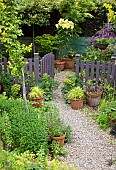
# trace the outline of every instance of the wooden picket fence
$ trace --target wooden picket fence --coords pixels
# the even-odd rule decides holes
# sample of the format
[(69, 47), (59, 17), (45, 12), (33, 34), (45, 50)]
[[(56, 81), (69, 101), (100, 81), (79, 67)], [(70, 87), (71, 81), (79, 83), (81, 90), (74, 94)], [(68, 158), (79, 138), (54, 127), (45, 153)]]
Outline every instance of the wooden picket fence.
[[(40, 60), (38, 56), (38, 53), (35, 53), (34, 55), (34, 59), (30, 58), (25, 58), (24, 61), (28, 63), (25, 66), (25, 71), (27, 71), (30, 75), (34, 74), (36, 84), (37, 83), (39, 82), (39, 78), (42, 77), (43, 74), (45, 73), (49, 74), (53, 79), (54, 77), (54, 57), (56, 57), (52, 54), (47, 54)], [(8, 62), (6, 58), (2, 58), (4, 59), (0, 59), (0, 73), (4, 70), (6, 72), (8, 71), (8, 67), (7, 62)]]
[[(100, 63), (100, 61), (94, 62), (96, 61), (92, 61), (86, 60), (86, 62), (82, 61), (84, 60), (79, 60), (79, 57), (76, 57), (76, 74), (78, 74), (85, 70), (85, 76), (83, 77), (83, 81), (87, 82), (90, 78), (91, 79), (97, 82), (98, 82), (102, 80), (107, 80), (107, 84), (108, 83), (112, 82), (113, 87), (116, 88), (116, 66), (115, 61), (113, 62), (107, 62), (109, 63), (104, 62)], [(49, 74), (53, 79), (54, 77), (54, 62), (55, 56), (52, 54), (47, 54), (40, 60), (37, 53), (34, 54), (34, 59), (30, 58), (26, 58), (23, 60), (27, 62), (27, 64), (25, 66), (25, 71), (28, 71), (30, 75), (34, 74), (35, 78), (35, 82), (37, 83), (39, 82), (39, 78), (45, 73)], [(8, 68), (7, 62), (7, 60), (5, 57), (4, 59), (0, 59), (0, 73), (4, 70), (6, 73)]]
[(104, 62), (100, 63), (100, 61), (94, 62), (96, 61), (92, 61), (86, 60), (86, 62), (82, 61), (84, 60), (79, 60), (78, 56), (76, 59), (76, 74), (82, 73), (83, 70), (84, 72), (84, 76), (82, 76), (83, 81), (87, 82), (90, 79), (95, 81), (98, 82), (102, 80), (106, 80), (109, 85), (110, 82), (115, 89), (116, 87), (116, 66), (115, 62), (107, 62), (109, 63)]

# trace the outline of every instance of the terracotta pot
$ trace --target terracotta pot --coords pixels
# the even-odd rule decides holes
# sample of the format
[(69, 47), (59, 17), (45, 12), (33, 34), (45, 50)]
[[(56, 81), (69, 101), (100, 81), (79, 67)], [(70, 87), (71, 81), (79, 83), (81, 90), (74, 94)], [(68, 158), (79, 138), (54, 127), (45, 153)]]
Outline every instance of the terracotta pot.
[(75, 110), (82, 109), (83, 107), (83, 99), (79, 99), (75, 100), (70, 99), (71, 107), (74, 111)]
[(64, 58), (63, 61), (65, 61), (64, 68), (69, 69), (74, 69), (74, 64), (73, 59), (68, 58)]
[(112, 126), (116, 126), (116, 118), (112, 118), (110, 114), (109, 117), (111, 127)]
[(60, 71), (64, 70), (64, 66), (65, 62), (66, 61), (58, 60), (53, 61), (55, 62), (55, 67)]
[(64, 135), (59, 137), (53, 136), (51, 136), (51, 139), (59, 141), (59, 145), (62, 147), (64, 145), (64, 141), (66, 136), (66, 131)]
[(89, 106), (92, 107), (98, 106), (101, 100), (101, 96), (103, 92), (103, 90), (102, 90), (98, 93), (92, 93), (94, 94), (89, 93), (89, 94), (85, 92), (86, 96), (86, 99)]
[(41, 98), (32, 98), (31, 100), (35, 102), (33, 105), (34, 107), (38, 108), (43, 106), (44, 98), (45, 97)]

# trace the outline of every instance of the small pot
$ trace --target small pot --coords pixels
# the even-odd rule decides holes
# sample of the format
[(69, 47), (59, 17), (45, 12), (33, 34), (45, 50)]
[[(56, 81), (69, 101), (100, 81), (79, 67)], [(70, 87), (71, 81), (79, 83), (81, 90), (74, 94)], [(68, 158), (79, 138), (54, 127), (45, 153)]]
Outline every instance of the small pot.
[(79, 99), (75, 100), (70, 99), (71, 107), (74, 111), (75, 110), (82, 109), (83, 107), (83, 99)]
[(59, 144), (61, 147), (64, 146), (64, 142), (66, 135), (66, 131), (63, 136), (55, 137), (57, 136), (51, 136), (51, 139), (58, 141), (59, 141)]
[(44, 98), (45, 97), (41, 98), (32, 98), (30, 99), (36, 103), (32, 104), (34, 107), (38, 108), (43, 106)]
[(73, 59), (68, 58), (64, 58), (63, 61), (65, 61), (64, 68), (69, 69), (74, 69), (74, 64)]

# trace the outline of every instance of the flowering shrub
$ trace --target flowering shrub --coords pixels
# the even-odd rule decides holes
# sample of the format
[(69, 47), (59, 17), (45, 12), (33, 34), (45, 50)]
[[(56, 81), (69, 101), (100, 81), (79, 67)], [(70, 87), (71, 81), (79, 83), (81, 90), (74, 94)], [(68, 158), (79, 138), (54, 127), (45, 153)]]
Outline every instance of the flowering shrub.
[(69, 38), (69, 37), (73, 37), (74, 22), (73, 24), (73, 22), (68, 20), (68, 19), (65, 20), (61, 18), (58, 22), (58, 24), (56, 24), (56, 28), (58, 29), (58, 34), (56, 35), (58, 42), (59, 50), (59, 54), (62, 54), (63, 56), (63, 50), (65, 50), (68, 44)]

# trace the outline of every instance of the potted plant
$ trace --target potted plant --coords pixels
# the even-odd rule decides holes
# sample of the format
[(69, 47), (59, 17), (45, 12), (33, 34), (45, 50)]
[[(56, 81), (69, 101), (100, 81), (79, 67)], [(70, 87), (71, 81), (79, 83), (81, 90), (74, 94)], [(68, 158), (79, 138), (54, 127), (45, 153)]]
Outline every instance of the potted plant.
[(71, 105), (72, 109), (77, 110), (83, 108), (83, 102), (84, 96), (84, 92), (80, 86), (76, 86), (78, 87), (75, 87), (71, 90), (69, 91), (68, 96), (68, 97), (70, 100)]
[[(99, 87), (101, 86), (96, 85), (92, 84), (94, 85), (88, 84), (85, 89), (85, 93), (87, 102), (90, 107), (98, 106), (101, 100), (101, 96), (103, 92), (103, 88)], [(92, 82), (92, 80), (89, 81)]]
[(32, 104), (34, 105), (32, 106), (39, 107), (43, 106), (44, 96), (44, 90), (37, 86), (33, 87), (32, 87), (30, 92), (29, 95), (30, 99), (36, 103)]
[(65, 54), (65, 58), (64, 56), (63, 61), (65, 61), (64, 68), (69, 69), (73, 69), (74, 68), (74, 64), (75, 56), (76, 52), (75, 52), (71, 50), (70, 50), (66, 56)]
[(51, 138), (51, 139), (59, 141), (59, 145), (62, 147), (64, 145), (64, 141), (66, 136), (66, 124), (65, 126), (59, 117), (57, 120), (51, 120), (51, 122), (49, 124), (48, 128), (48, 132)]
[(63, 56), (65, 49), (66, 51), (67, 44), (68, 46), (69, 37), (73, 37), (74, 36), (73, 31), (74, 27), (74, 23), (73, 22), (68, 20), (68, 19), (65, 20), (61, 18), (60, 19), (58, 22), (58, 24), (56, 24), (57, 31), (58, 31), (56, 35), (56, 37), (58, 44), (58, 52), (60, 60), (61, 61), (55, 60), (55, 67), (59, 69), (60, 71), (64, 69), (65, 60), (64, 62), (62, 59), (64, 55)]

